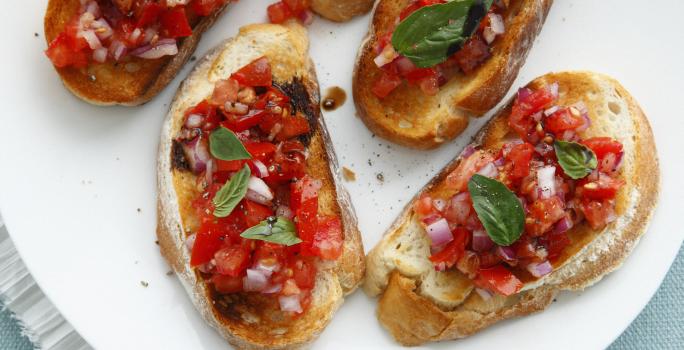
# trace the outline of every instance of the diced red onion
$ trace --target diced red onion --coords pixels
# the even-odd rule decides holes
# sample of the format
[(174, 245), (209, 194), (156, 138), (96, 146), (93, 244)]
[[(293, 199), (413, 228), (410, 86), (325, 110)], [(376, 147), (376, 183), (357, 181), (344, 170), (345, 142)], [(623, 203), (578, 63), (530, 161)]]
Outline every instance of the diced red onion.
[(494, 165), (497, 167), (503, 167), (505, 165), (505, 161), (503, 157), (502, 157), (500, 158), (499, 158), (494, 161)]
[(293, 295), (289, 296), (279, 296), (278, 299), (280, 305), (280, 309), (283, 311), (299, 313), (303, 311), (301, 307), (299, 295)]
[(586, 113), (582, 113), (581, 116), (583, 118), (584, 122), (582, 125), (575, 129), (575, 131), (580, 132), (581, 132), (587, 129), (591, 126), (591, 121), (588, 115), (588, 113), (584, 112)]
[(407, 57), (401, 56), (395, 60), (395, 64), (400, 74), (405, 74), (414, 70), (417, 68), (413, 62), (409, 59)]
[(98, 37), (100, 40), (104, 40), (112, 36), (113, 34), (113, 30), (109, 24), (104, 18), (100, 18), (92, 23), (92, 27), (96, 29), (95, 32)]
[(276, 215), (290, 219), (291, 219), (295, 216), (294, 215), (292, 211), (289, 206), (283, 205), (279, 205), (276, 210)]
[[(251, 200), (253, 200), (262, 204), (267, 204), (271, 202), (274, 198), (273, 194), (271, 190), (265, 182), (261, 179), (255, 176), (251, 176), (248, 183), (248, 192), (247, 197)], [(252, 191), (252, 196), (257, 195), (260, 200), (255, 200), (248, 197), (250, 196), (249, 191)]]
[(206, 163), (205, 178), (206, 183), (210, 186), (213, 182), (213, 175), (215, 168), (215, 163), (214, 159), (210, 158)]
[(266, 289), (268, 285), (268, 278), (264, 272), (260, 270), (254, 269), (246, 269), (246, 275), (243, 279), (243, 290), (250, 292), (260, 292)]
[(185, 242), (186, 246), (189, 251), (192, 251), (196, 237), (196, 234), (190, 234), (192, 235), (187, 236), (185, 240)]
[(517, 93), (517, 99), (518, 101), (522, 101), (532, 94), (532, 90), (528, 88), (520, 88)]
[(171, 55), (176, 55), (178, 52), (178, 48), (174, 39), (164, 39), (157, 42), (155, 46), (146, 45), (131, 52), (131, 55), (142, 58), (147, 59), (156, 59), (164, 56)]
[(547, 259), (546, 261), (539, 263), (532, 263), (528, 264), (526, 268), (533, 276), (538, 278), (546, 275), (552, 272), (553, 268), (549, 261)]
[(525, 197), (523, 196), (517, 196), (518, 199), (526, 215), (529, 211), (527, 205), (527, 201)]
[(559, 85), (556, 81), (548, 86), (548, 90), (554, 98), (558, 98), (559, 94)]
[(557, 233), (562, 233), (567, 231), (571, 228), (573, 227), (573, 223), (571, 219), (567, 215), (561, 219), (555, 224), (554, 228), (554, 232)]
[(443, 244), (447, 243), (453, 240), (453, 236), (449, 227), (447, 220), (442, 218), (426, 226), (426, 231), (431, 240), (431, 246), (439, 246)]
[(539, 111), (531, 116), (531, 117), (535, 122), (539, 122), (541, 121), (543, 116), (543, 112), (541, 111)]
[(508, 262), (515, 261), (517, 258), (515, 252), (511, 247), (497, 246), (496, 250), (496, 254), (506, 261)]
[(392, 62), (393, 60), (399, 56), (400, 55), (396, 52), (391, 44), (387, 44), (383, 49), (381, 53), (374, 58), (374, 62), (376, 66), (381, 67), (387, 64)]
[(122, 42), (117, 40), (113, 40), (109, 47), (109, 48), (111, 55), (114, 59), (114, 60), (118, 61), (126, 54), (127, 48)]
[(560, 139), (567, 141), (574, 141), (578, 140), (577, 134), (572, 130), (566, 130), (560, 135)]
[(472, 144), (468, 144), (461, 153), (459, 157), (463, 158), (463, 159), (467, 158), (474, 153), (476, 149), (475, 148)]
[(547, 116), (549, 116), (553, 114), (557, 111), (558, 111), (559, 107), (557, 106), (552, 106), (544, 111), (544, 115)]
[(101, 41), (93, 30), (82, 30), (77, 33), (77, 36), (85, 39), (89, 46), (92, 50), (95, 50), (102, 47)]
[(539, 142), (535, 147), (535, 151), (542, 156), (545, 156), (550, 153), (554, 151), (553, 146), (544, 142)]
[(129, 35), (129, 40), (133, 42), (137, 42), (137, 41), (143, 33), (142, 32), (140, 28), (135, 28)]
[(209, 262), (198, 266), (198, 270), (199, 270), (204, 273), (211, 273), (214, 269), (216, 265), (215, 264), (215, 260), (213, 259), (212, 258)]
[(158, 33), (158, 29), (155, 27), (148, 27), (145, 31), (143, 41), (146, 44), (150, 43), (153, 39)]
[(101, 16), (101, 14), (99, 6), (97, 2), (95, 1), (90, 1), (86, 3), (85, 12), (92, 14), (94, 18), (97, 18)]
[(504, 21), (500, 15), (495, 13), (488, 14), (489, 20), (489, 24), (483, 31), (483, 36), (487, 43), (490, 44), (493, 42), (497, 35), (503, 34), (505, 31)]
[(106, 61), (108, 52), (107, 48), (103, 47), (101, 47), (93, 51), (93, 57), (94, 61), (101, 63), (103, 63)]
[(587, 107), (583, 101), (579, 101), (570, 106), (572, 107), (575, 107), (580, 113), (581, 114), (588, 114), (588, 110)]
[(555, 177), (554, 179), (555, 171), (555, 167), (550, 165), (537, 169), (537, 183), (540, 190), (541, 191), (540, 196), (545, 199), (555, 195)]
[(499, 174), (497, 167), (495, 166), (493, 162), (489, 162), (491, 163), (488, 163), (480, 169), (477, 173), (478, 174), (491, 178), (496, 178)]
[(198, 174), (205, 170), (208, 162), (211, 158), (211, 157), (208, 151), (206, 143), (202, 141), (201, 136), (195, 138), (189, 142), (183, 143), (183, 149), (185, 154), (193, 173)]
[(494, 245), (494, 243), (488, 235), (484, 229), (479, 229), (472, 232), (472, 249), (477, 252), (482, 252), (490, 250)]
[(433, 199), (432, 201), (432, 205), (439, 211), (441, 212), (445, 209), (446, 205), (446, 201), (442, 199)]
[(470, 214), (470, 204), (468, 201), (469, 196), (468, 192), (462, 192), (452, 197), (445, 211), (444, 215), (449, 221), (454, 222), (460, 224), (464, 224)]
[(252, 166), (249, 167), (252, 169), (253, 176), (254, 175), (260, 178), (264, 178), (269, 176), (269, 174), (268, 169), (264, 163), (257, 159), (254, 159), (250, 162)]
[(309, 10), (306, 10), (302, 12), (299, 17), (300, 21), (305, 25), (310, 25), (312, 22), (313, 24), (314, 17), (313, 13)]
[(485, 301), (488, 301), (490, 298), (491, 300), (492, 295), (490, 292), (484, 289), (478, 288), (476, 286), (475, 290), (480, 297)]
[(190, 114), (187, 118), (185, 124), (186, 127), (191, 129), (200, 127), (202, 124), (203, 120), (203, 116), (196, 114)]
[(274, 284), (276, 285), (271, 285), (262, 291), (262, 293), (267, 294), (274, 294), (280, 292), (282, 289), (282, 284)]
[(281, 266), (277, 263), (270, 264), (266, 264), (262, 261), (260, 259), (255, 265), (254, 269), (255, 269), (259, 271), (265, 275), (266, 277), (270, 277), (273, 273), (279, 271)]
[(189, 2), (189, 0), (166, 0), (166, 3), (168, 7), (174, 7), (180, 5), (187, 5)]

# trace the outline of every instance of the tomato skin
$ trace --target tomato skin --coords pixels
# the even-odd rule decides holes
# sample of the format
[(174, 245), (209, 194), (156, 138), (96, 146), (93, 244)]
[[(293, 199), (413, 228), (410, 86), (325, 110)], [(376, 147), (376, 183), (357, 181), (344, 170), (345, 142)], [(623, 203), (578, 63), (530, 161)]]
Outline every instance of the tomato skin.
[(515, 178), (520, 179), (525, 177), (529, 175), (530, 171), (530, 162), (535, 151), (533, 146), (528, 143), (523, 143), (514, 146), (510, 151), (505, 159), (511, 162), (512, 166), (511, 176)]
[(272, 4), (267, 7), (267, 12), (269, 19), (271, 23), (279, 24), (284, 22), (288, 19), (293, 17), (294, 15), (290, 10), (286, 4), (282, 2), (279, 2)]
[(375, 82), (372, 88), (373, 94), (382, 99), (389, 95), (392, 91), (402, 84), (401, 78), (397, 75), (386, 72), (383, 72), (381, 77)]
[(226, 294), (233, 293), (241, 292), (243, 289), (243, 277), (236, 277), (225, 275), (219, 274), (215, 274), (211, 277), (211, 281), (218, 293)]
[(214, 255), (214, 259), (216, 263), (216, 269), (219, 274), (237, 277), (241, 275), (246, 269), (249, 262), (250, 252), (240, 245), (233, 245), (219, 249)]
[(225, 114), (226, 120), (222, 121), (221, 125), (235, 132), (240, 132), (249, 129), (258, 125), (262, 122), (265, 112), (262, 110), (256, 110), (252, 109), (247, 114), (243, 116), (239, 116), (230, 114)]
[(599, 161), (603, 159), (608, 153), (612, 153), (617, 155), (623, 153), (623, 147), (621, 143), (609, 137), (595, 137), (587, 139), (580, 142), (592, 150), (595, 154)]
[(88, 65), (88, 56), (86, 52), (82, 51), (74, 51), (69, 44), (69, 39), (66, 33), (64, 32), (58, 35), (50, 44), (45, 53), (52, 62), (55, 67), (62, 68), (72, 66), (79, 68), (84, 67)]
[(298, 181), (291, 184), (290, 207), (295, 214), (296, 218), (295, 222), (299, 238), (303, 241), (300, 245), (302, 255), (307, 256), (312, 256), (316, 255), (312, 249), (316, 233), (318, 229), (318, 191), (321, 186), (320, 181), (317, 181), (307, 175)]
[(512, 295), (519, 292), (523, 285), (521, 281), (507, 269), (501, 265), (497, 265), (491, 268), (479, 269), (477, 278), (473, 281), (475, 285), (481, 288), (493, 291), (506, 296)]
[(201, 225), (196, 235), (191, 254), (191, 266), (197, 266), (209, 262), (213, 257), (216, 251), (219, 250), (223, 243), (221, 239), (225, 234), (219, 224), (214, 221), (204, 221)]
[(418, 199), (414, 205), (414, 211), (421, 216), (426, 216), (430, 214), (434, 211), (434, 208), (432, 202), (432, 198), (426, 194), (422, 194), (420, 198)]
[(243, 219), (247, 227), (252, 227), (258, 224), (262, 221), (269, 217), (274, 215), (273, 210), (268, 207), (252, 201), (247, 199), (243, 199), (241, 203), (239, 208), (243, 216)]
[(335, 260), (342, 254), (343, 248), (343, 241), (342, 224), (340, 218), (337, 216), (324, 216), (318, 218), (318, 226), (313, 239), (312, 252), (323, 259), (328, 260)]
[(243, 166), (245, 162), (244, 160), (240, 160), (226, 161), (218, 159), (214, 159), (217, 165), (217, 171), (220, 172), (234, 172), (240, 170)]
[(175, 7), (168, 9), (160, 14), (161, 32), (167, 37), (171, 38), (186, 37), (192, 35), (192, 29), (185, 14), (185, 10), (183, 6), (175, 6)]
[(276, 136), (276, 140), (281, 141), (285, 141), (300, 135), (307, 134), (310, 130), (310, 126), (308, 120), (304, 117), (300, 115), (285, 117), (281, 118), (282, 129)]
[(532, 92), (528, 95), (523, 97), (521, 93), (519, 92), (512, 108), (508, 123), (511, 128), (525, 141), (529, 141), (531, 134), (534, 130), (536, 123), (531, 117), (534, 113), (541, 111), (555, 101), (556, 97), (553, 95), (548, 86)]
[(554, 196), (546, 199), (539, 199), (530, 205), (528, 218), (533, 218), (532, 223), (525, 222), (525, 231), (532, 236), (539, 236), (543, 234), (553, 226), (553, 224), (565, 216), (564, 205), (563, 201), (558, 196)]
[(156, 22), (164, 9), (165, 8), (158, 3), (154, 2), (146, 2), (138, 12), (137, 17), (138, 18), (137, 25), (138, 27), (143, 28), (147, 26)]
[(305, 289), (313, 288), (315, 283), (316, 268), (311, 260), (303, 258), (299, 258), (292, 261), (289, 267), (293, 270), (293, 277), (298, 287)]
[(429, 259), (437, 269), (441, 270), (450, 268), (455, 265), (458, 260), (464, 255), (466, 246), (469, 240), (470, 234), (465, 228), (459, 227), (453, 231), (454, 239), (448, 243), (444, 249), (437, 253), (430, 256)]
[(266, 86), (270, 87), (272, 84), (272, 76), (270, 64), (267, 57), (260, 57), (240, 69), (231, 75), (231, 78), (239, 82), (243, 86), (253, 87), (258, 86)]
[(604, 175), (600, 174), (598, 180), (589, 182), (586, 179), (578, 183), (577, 190), (577, 195), (583, 198), (596, 200), (611, 199), (615, 197), (619, 189), (626, 183), (622, 179), (617, 179)]
[(278, 183), (291, 180), (297, 178), (303, 178), (306, 174), (306, 160), (303, 154), (305, 147), (297, 140), (288, 140), (280, 143), (271, 161), (267, 166), (269, 166), (269, 176), (264, 180), (270, 183)]
[(269, 142), (254, 142), (252, 143), (245, 143), (244, 145), (247, 150), (252, 156), (252, 157), (263, 161), (268, 158), (275, 153), (276, 149), (277, 149), (275, 145)]
[(570, 112), (569, 108), (562, 108), (544, 119), (544, 129), (558, 135), (567, 130), (573, 130), (583, 125), (585, 121), (581, 116), (573, 116)]

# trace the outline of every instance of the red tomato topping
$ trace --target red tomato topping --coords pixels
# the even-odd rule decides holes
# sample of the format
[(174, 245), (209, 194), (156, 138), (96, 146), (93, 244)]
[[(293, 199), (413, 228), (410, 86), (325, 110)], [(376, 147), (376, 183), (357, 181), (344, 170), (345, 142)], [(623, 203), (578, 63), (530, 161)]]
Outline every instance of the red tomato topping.
[(249, 200), (245, 198), (241, 203), (240, 207), (243, 219), (247, 227), (251, 227), (256, 225), (265, 220), (269, 217), (275, 215), (272, 209), (268, 207)]
[(397, 75), (386, 72), (383, 72), (381, 77), (375, 82), (372, 88), (372, 92), (378, 97), (383, 98), (387, 96), (396, 88), (401, 85), (402, 81), (401, 78)]
[(316, 269), (311, 260), (303, 258), (297, 258), (299, 259), (293, 260), (289, 267), (294, 272), (292, 277), (296, 283), (300, 288), (308, 289), (313, 288), (315, 283)]
[(512, 109), (509, 119), (509, 125), (524, 141), (530, 141), (530, 135), (534, 130), (537, 123), (531, 118), (532, 115), (541, 111), (555, 101), (555, 97), (549, 89), (547, 87), (536, 90), (528, 95), (524, 96), (519, 92)]
[(512, 166), (512, 170), (510, 174), (512, 177), (520, 179), (525, 177), (529, 175), (530, 171), (530, 161), (535, 151), (533, 146), (528, 143), (522, 143), (514, 146), (510, 151), (506, 157), (507, 161), (511, 162)]
[(557, 135), (561, 134), (563, 131), (576, 129), (584, 124), (584, 119), (579, 115), (572, 115), (569, 108), (564, 108), (557, 111), (544, 119), (544, 128), (549, 131)]
[(336, 216), (326, 216), (318, 218), (318, 227), (313, 240), (312, 249), (313, 253), (322, 258), (328, 260), (336, 260), (341, 255), (343, 248), (343, 239), (342, 226), (340, 218)]
[(590, 181), (582, 181), (578, 184), (577, 191), (578, 196), (583, 198), (599, 200), (615, 198), (617, 192), (624, 183), (623, 180), (610, 177), (606, 175), (600, 175), (598, 180), (589, 182)]
[(616, 219), (615, 212), (615, 204), (613, 200), (594, 200), (582, 202), (581, 209), (592, 229), (598, 229), (603, 227)]
[(243, 281), (242, 277), (235, 277), (226, 275), (218, 274), (214, 274), (211, 278), (212, 283), (217, 292), (225, 294), (241, 292), (243, 289)]
[(271, 23), (279, 24), (284, 22), (289, 19), (295, 16), (290, 10), (285, 3), (281, 2), (277, 2), (268, 6), (267, 11), (268, 16)]
[(448, 175), (446, 181), (447, 186), (460, 192), (467, 190), (467, 183), (474, 174), (484, 166), (494, 160), (491, 154), (485, 151), (478, 150), (466, 158), (461, 160), (457, 168)]
[(465, 228), (459, 227), (453, 231), (454, 239), (447, 244), (441, 251), (433, 255), (429, 258), (437, 270), (442, 270), (450, 268), (456, 264), (456, 263), (463, 255), (470, 236), (470, 233)]
[(164, 8), (161, 4), (154, 2), (148, 2), (143, 5), (140, 8), (137, 12), (137, 27), (143, 28), (149, 25), (156, 23), (158, 19)]
[(161, 31), (165, 36), (171, 38), (186, 37), (192, 35), (192, 29), (185, 14), (185, 9), (181, 6), (176, 6), (165, 11), (160, 15)]
[(243, 86), (253, 87), (258, 86), (266, 86), (270, 87), (272, 84), (272, 77), (271, 68), (268, 60), (265, 56), (255, 60), (240, 69), (231, 75), (231, 79), (235, 79), (237, 81)]
[(562, 200), (556, 196), (545, 199), (540, 199), (534, 202), (529, 208), (529, 212), (528, 219), (532, 219), (526, 221), (525, 230), (528, 233), (533, 236), (540, 236), (553, 226), (552, 225), (565, 216), (564, 205)]
[(247, 267), (249, 262), (249, 252), (243, 247), (239, 245), (234, 245), (222, 248), (215, 253), (214, 258), (216, 265), (216, 269), (219, 274), (237, 277), (241, 275)]
[(69, 66), (80, 67), (85, 67), (88, 63), (88, 56), (85, 52), (73, 50), (68, 43), (69, 41), (67, 34), (63, 32), (54, 40), (50, 44), (48, 48), (45, 52), (55, 66), (61, 68)]
[(519, 292), (523, 285), (521, 281), (507, 269), (501, 265), (497, 265), (491, 268), (481, 269), (478, 272), (478, 276), (474, 281), (475, 285), (481, 288), (495, 291), (505, 296), (509, 296)]
[(603, 159), (608, 153), (612, 153), (616, 155), (622, 153), (623, 149), (622, 144), (609, 137), (594, 137), (582, 141), (581, 143), (585, 145), (593, 151), (599, 160)]
[(462, 48), (453, 55), (453, 60), (455, 60), (460, 69), (466, 74), (469, 74), (490, 56), (489, 47), (485, 41), (477, 35), (469, 39), (463, 46)]

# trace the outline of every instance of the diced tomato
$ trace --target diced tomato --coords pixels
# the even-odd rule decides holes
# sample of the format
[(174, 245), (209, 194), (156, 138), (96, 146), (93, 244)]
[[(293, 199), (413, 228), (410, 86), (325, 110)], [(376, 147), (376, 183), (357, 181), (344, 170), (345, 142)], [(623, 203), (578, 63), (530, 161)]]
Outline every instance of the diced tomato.
[(248, 228), (256, 225), (267, 218), (274, 215), (273, 210), (268, 207), (252, 201), (247, 199), (243, 199), (240, 205), (241, 212), (244, 217), (244, 221)]
[(220, 123), (221, 125), (235, 132), (238, 132), (246, 130), (256, 126), (260, 124), (265, 114), (264, 110), (259, 110), (251, 109), (248, 114), (240, 116), (231, 114), (225, 114), (226, 120)]
[(623, 150), (623, 147), (621, 143), (609, 137), (595, 137), (584, 140), (580, 142), (591, 149), (599, 160), (603, 159), (608, 153), (612, 153), (616, 155), (621, 154)]
[(382, 76), (375, 82), (372, 88), (372, 92), (379, 98), (383, 98), (387, 96), (402, 83), (401, 77), (397, 75), (386, 72), (383, 72)]
[(241, 292), (243, 289), (243, 277), (236, 277), (225, 275), (218, 274), (214, 274), (211, 278), (211, 282), (213, 283), (214, 287), (218, 293), (226, 294), (233, 293)]
[(617, 191), (626, 183), (622, 180), (613, 178), (604, 174), (600, 174), (598, 180), (594, 181), (590, 181), (584, 180), (577, 184), (577, 195), (583, 198), (599, 200), (615, 198)]
[(289, 140), (280, 143), (274, 155), (271, 163), (266, 165), (272, 165), (272, 167), (269, 166), (269, 175), (267, 178), (269, 182), (279, 182), (289, 180), (296, 178), (302, 178), (306, 173), (306, 160), (304, 154), (304, 146), (297, 140)]
[(456, 264), (456, 263), (463, 255), (470, 236), (470, 233), (465, 228), (459, 227), (453, 231), (454, 239), (446, 245), (443, 250), (430, 256), (429, 258), (437, 270), (444, 270), (450, 268)]
[(573, 130), (583, 125), (585, 121), (580, 115), (576, 116), (572, 115), (569, 108), (562, 108), (557, 111), (544, 119), (544, 129), (558, 135), (567, 130)]
[(466, 74), (469, 74), (490, 56), (489, 46), (486, 43), (481, 37), (476, 35), (467, 40), (461, 49), (454, 54), (452, 59), (455, 60), (460, 69)]
[(534, 130), (536, 123), (530, 116), (540, 111), (551, 104), (555, 99), (554, 94), (550, 91), (548, 87), (544, 87), (524, 96), (519, 92), (513, 106), (509, 118), (509, 126), (524, 140), (529, 140), (529, 136)]
[(616, 219), (615, 210), (615, 205), (614, 200), (594, 200), (590, 201), (584, 201), (581, 205), (581, 209), (592, 229), (599, 229)]
[(512, 295), (520, 291), (523, 285), (521, 281), (507, 269), (501, 265), (497, 265), (493, 267), (479, 270), (477, 278), (473, 281), (475, 285), (481, 288), (493, 291), (506, 296)]
[(282, 2), (278, 2), (273, 4), (272, 4), (267, 7), (267, 12), (270, 22), (278, 24), (284, 22), (288, 19), (294, 17), (294, 14), (290, 10), (286, 4)]
[(293, 272), (293, 277), (298, 287), (305, 289), (309, 289), (314, 287), (315, 281), (316, 272), (316, 268), (314, 264), (311, 260), (302, 258), (298, 258), (293, 260), (290, 266)]
[(165, 37), (171, 38), (186, 37), (192, 35), (192, 29), (185, 14), (185, 10), (183, 6), (177, 6), (170, 8), (160, 14), (161, 31)]
[(234, 172), (240, 170), (244, 165), (245, 161), (243, 160), (237, 160), (227, 161), (218, 159), (214, 159), (217, 165), (217, 171), (222, 172)]
[(281, 131), (276, 134), (276, 140), (281, 141), (285, 141), (292, 138), (300, 135), (307, 134), (310, 130), (310, 126), (308, 120), (300, 114), (295, 115), (297, 116), (282, 117), (280, 120), (282, 127)]
[(432, 198), (426, 194), (422, 194), (420, 198), (418, 199), (414, 205), (414, 208), (415, 212), (421, 216), (426, 216), (430, 214), (435, 211), (432, 202)]
[(88, 54), (84, 51), (75, 51), (68, 45), (69, 40), (66, 33), (62, 31), (51, 43), (45, 53), (55, 66), (61, 68), (71, 66), (77, 67), (78, 68), (87, 66), (88, 62)]
[(298, 14), (308, 9), (309, 5), (307, 0), (282, 0), (293, 13)]
[(539, 241), (546, 249), (548, 254), (548, 259), (553, 261), (560, 256), (563, 251), (571, 242), (566, 232), (559, 232), (551, 231), (540, 238)]
[(225, 1), (223, 0), (194, 0), (191, 2), (192, 10), (200, 16), (208, 16), (220, 7)]
[(139, 28), (143, 28), (147, 26), (156, 22), (164, 9), (162, 5), (156, 2), (146, 2), (137, 12), (137, 25)]
[(231, 245), (220, 249), (214, 254), (214, 258), (216, 265), (217, 272), (220, 274), (236, 277), (240, 276), (246, 269), (249, 263), (250, 253), (245, 248), (240, 245)]
[(221, 79), (216, 82), (214, 88), (210, 102), (215, 105), (219, 106), (223, 106), (227, 101), (234, 102), (237, 100), (237, 95), (239, 88), (239, 84), (236, 80), (232, 79)]
[(81, 29), (80, 21), (78, 17), (76, 17), (66, 25), (63, 33), (66, 33), (67, 39), (67, 43), (70, 49), (74, 51), (74, 52), (89, 48), (87, 41), (83, 37), (78, 35)]
[(448, 175), (446, 181), (447, 186), (460, 192), (465, 191), (467, 187), (467, 184), (471, 177), (485, 165), (494, 160), (492, 155), (488, 152), (482, 150), (478, 150), (466, 158), (461, 160), (457, 168)]
[(343, 250), (343, 237), (341, 219), (337, 216), (323, 216), (318, 218), (318, 226), (313, 239), (312, 252), (323, 259), (328, 260), (336, 260), (341, 254)]
[(262, 57), (253, 61), (240, 69), (231, 75), (231, 78), (236, 80), (243, 86), (255, 87), (256, 86), (266, 86), (270, 87), (272, 84), (272, 76), (270, 64), (267, 57)]
[(529, 206), (529, 211), (528, 218), (532, 219), (530, 223), (526, 221), (525, 228), (526, 232), (532, 236), (541, 236), (548, 230), (559, 220), (565, 216), (564, 205), (562, 200), (556, 196), (544, 199), (539, 199)]
[(510, 151), (506, 157), (506, 160), (511, 162), (512, 166), (512, 170), (510, 174), (513, 178), (519, 179), (523, 178), (529, 175), (530, 171), (530, 162), (534, 153), (534, 146), (528, 143), (522, 143), (514, 146)]
[(221, 239), (225, 234), (216, 220), (207, 220), (202, 223), (196, 235), (191, 254), (191, 266), (197, 266), (208, 262), (213, 258), (216, 251), (222, 246), (223, 242)]
[(287, 259), (286, 254), (286, 246), (280, 244), (263, 241), (259, 241), (256, 249), (253, 256), (254, 261), (260, 261), (268, 265), (272, 263), (277, 264), (281, 264)]
[(275, 145), (269, 142), (250, 142), (245, 143), (245, 147), (252, 157), (263, 161), (271, 156), (277, 149)]
[(303, 241), (301, 244), (301, 251), (304, 256), (316, 255), (312, 250), (312, 246), (314, 242), (314, 238), (318, 229), (318, 191), (321, 186), (320, 181), (315, 180), (307, 175), (298, 181), (291, 184), (290, 207), (295, 214), (297, 231), (299, 238)]
[(512, 244), (512, 248), (515, 252), (517, 257), (523, 259), (527, 258), (531, 258), (535, 256), (536, 251), (535, 247), (528, 236), (524, 235), (525, 236), (520, 237), (516, 242)]

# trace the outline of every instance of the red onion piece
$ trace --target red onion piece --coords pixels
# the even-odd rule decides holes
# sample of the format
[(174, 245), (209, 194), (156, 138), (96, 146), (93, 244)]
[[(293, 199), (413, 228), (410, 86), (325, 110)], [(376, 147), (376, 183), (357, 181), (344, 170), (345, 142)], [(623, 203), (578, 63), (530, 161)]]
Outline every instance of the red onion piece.
[(101, 40), (105, 40), (113, 35), (113, 30), (109, 24), (104, 18), (100, 18), (92, 23), (92, 27), (96, 29), (96, 33), (97, 37)]
[(452, 222), (460, 224), (464, 224), (470, 214), (471, 208), (469, 201), (469, 196), (468, 192), (461, 192), (453, 197), (449, 202), (447, 207), (444, 213), (446, 219)]
[(547, 116), (554, 114), (557, 110), (558, 112), (559, 106), (552, 106), (544, 111), (544, 115)]
[[(249, 199), (265, 205), (270, 203), (274, 198), (273, 194), (271, 190), (265, 182), (261, 179), (255, 176), (251, 176), (248, 183), (248, 192), (246, 196)], [(251, 196), (259, 199), (260, 200), (255, 200), (250, 197), (250, 191), (253, 192)]]
[(187, 236), (185, 240), (185, 242), (186, 246), (189, 251), (192, 251), (196, 237), (196, 234), (190, 234), (192, 235)]
[(290, 219), (291, 219), (295, 216), (294, 215), (292, 211), (289, 206), (283, 205), (279, 205), (276, 210), (276, 215)]
[(475, 148), (472, 144), (470, 144), (466, 146), (459, 156), (459, 157), (464, 159), (467, 158), (474, 153), (476, 149)]
[(516, 261), (517, 257), (514, 250), (511, 247), (497, 246), (496, 250), (496, 254), (506, 261), (509, 262)]
[(254, 269), (246, 269), (247, 275), (243, 279), (243, 290), (250, 292), (260, 292), (266, 289), (268, 285), (268, 278), (264, 272), (260, 270)]
[(571, 228), (573, 227), (573, 223), (571, 219), (570, 219), (568, 215), (567, 215), (561, 219), (555, 224), (554, 228), (554, 232), (557, 233), (563, 233), (567, 231)]
[(536, 122), (540, 122), (542, 120), (543, 114), (541, 110), (530, 117)]
[(502, 157), (500, 158), (499, 158), (494, 161), (494, 165), (497, 167), (503, 167), (505, 165), (505, 161), (503, 157)]
[(480, 169), (477, 173), (478, 174), (491, 178), (496, 178), (499, 174), (498, 170), (492, 161), (491, 163), (488, 163)]
[(530, 95), (532, 94), (532, 90), (528, 88), (520, 88), (518, 91), (517, 96), (517, 100), (520, 101), (524, 100), (525, 99)]
[(283, 311), (293, 312), (298, 313), (302, 313), (302, 307), (301, 309), (300, 299), (299, 295), (292, 295), (290, 296), (279, 296), (278, 299), (280, 305), (280, 309)]
[(262, 293), (267, 294), (272, 294), (279, 293), (282, 289), (282, 284), (274, 284), (276, 285), (272, 285), (263, 290)]
[(545, 156), (551, 152), (553, 152), (554, 151), (553, 146), (543, 142), (539, 142), (535, 147), (535, 151), (542, 156)]
[(473, 231), (472, 235), (472, 249), (477, 252), (482, 252), (490, 250), (494, 245), (494, 243), (488, 235), (485, 230), (481, 229)]
[(409, 59), (403, 56), (399, 56), (395, 61), (395, 65), (396, 65), (398, 69), (400, 74), (405, 74), (414, 70), (417, 68), (413, 62)]
[(393, 60), (399, 56), (400, 55), (396, 52), (391, 44), (387, 44), (383, 49), (381, 53), (374, 58), (374, 63), (375, 63), (377, 67), (382, 67), (387, 64), (391, 63)]
[(305, 25), (309, 25), (314, 22), (314, 17), (313, 13), (309, 10), (304, 10), (299, 16), (300, 21)]
[(538, 278), (544, 276), (548, 274), (553, 270), (552, 266), (548, 260), (545, 261), (541, 263), (534, 263), (534, 262), (527, 265), (527, 269), (533, 276)]
[(155, 27), (149, 27), (145, 30), (143, 38), (143, 42), (146, 44), (150, 43), (158, 33), (158, 29)]
[(210, 186), (213, 182), (213, 176), (215, 168), (215, 162), (214, 160), (210, 158), (206, 163), (205, 178), (206, 183)]
[(203, 116), (196, 114), (190, 114), (187, 118), (185, 124), (186, 128), (192, 129), (197, 128), (201, 126), (203, 121)]
[(554, 175), (555, 177), (555, 167), (550, 165), (537, 169), (537, 183), (540, 190), (540, 196), (545, 199), (555, 195), (556, 191), (555, 190), (556, 185)]
[(441, 199), (434, 199), (432, 200), (432, 204), (438, 211), (442, 212), (445, 209), (446, 205), (447, 204), (445, 200)]
[(114, 60), (118, 61), (125, 55), (127, 51), (127, 47), (120, 41), (116, 40), (113, 40), (109, 47), (109, 50), (111, 55), (114, 59)]
[(108, 52), (107, 48), (103, 47), (101, 47), (93, 51), (93, 60), (97, 62), (102, 63), (106, 62)]
[(187, 142), (183, 143), (183, 149), (187, 160), (194, 174), (198, 174), (206, 170), (207, 163), (211, 158), (206, 144), (200, 135), (192, 140)]
[(480, 297), (485, 301), (488, 301), (492, 296), (492, 294), (488, 291), (484, 289), (479, 288), (475, 288), (475, 290)]
[(426, 227), (426, 231), (431, 240), (431, 246), (439, 246), (443, 244), (447, 243), (453, 240), (453, 236), (450, 230), (447, 220), (442, 218), (430, 224)]
[(82, 30), (77, 33), (77, 37), (83, 37), (88, 44), (88, 46), (93, 50), (95, 50), (102, 47), (101, 41), (93, 30)]
[(92, 14), (94, 18), (97, 18), (101, 16), (101, 12), (98, 3), (95, 1), (90, 1), (85, 4), (85, 12)]
[(252, 174), (260, 178), (264, 178), (269, 176), (269, 174), (268, 169), (264, 163), (257, 159), (253, 159), (250, 163), (250, 169), (252, 170)]
[(559, 84), (556, 82), (554, 82), (547, 87), (548, 91), (550, 92), (553, 97), (557, 99), (559, 95)]
[(171, 55), (176, 55), (178, 52), (178, 48), (174, 39), (163, 39), (158, 41), (156, 45), (154, 46), (147, 45), (139, 48), (131, 52), (131, 55), (142, 58), (147, 59), (156, 59), (164, 56)]

